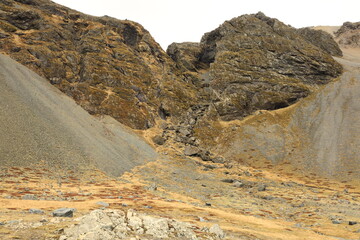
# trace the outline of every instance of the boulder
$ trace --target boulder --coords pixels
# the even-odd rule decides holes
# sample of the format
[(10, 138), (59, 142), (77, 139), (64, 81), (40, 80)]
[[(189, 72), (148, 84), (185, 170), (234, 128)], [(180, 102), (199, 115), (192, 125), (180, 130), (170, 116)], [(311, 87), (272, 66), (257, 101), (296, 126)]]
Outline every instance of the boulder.
[(73, 208), (61, 208), (59, 209), (58, 209), (52, 212), (53, 217), (73, 217), (73, 215), (75, 211), (75, 209)]
[[(155, 217), (139, 213), (131, 209), (126, 212), (126, 213), (120, 210), (107, 210), (95, 210), (88, 214), (78, 219), (79, 223), (68, 228), (64, 229), (64, 233), (59, 239), (100, 239), (104, 240), (125, 239), (129, 239), (134, 236), (137, 239), (185, 239), (196, 240), (198, 238), (193, 230), (193, 226), (189, 224), (166, 218)], [(223, 233), (219, 227), (214, 226), (211, 233), (217, 236), (223, 236)], [(207, 238), (200, 238), (203, 239), (214, 239), (207, 232), (202, 234), (208, 234)]]
[(197, 147), (191, 145), (187, 145), (184, 150), (184, 154), (187, 156), (196, 156), (200, 151), (201, 150)]

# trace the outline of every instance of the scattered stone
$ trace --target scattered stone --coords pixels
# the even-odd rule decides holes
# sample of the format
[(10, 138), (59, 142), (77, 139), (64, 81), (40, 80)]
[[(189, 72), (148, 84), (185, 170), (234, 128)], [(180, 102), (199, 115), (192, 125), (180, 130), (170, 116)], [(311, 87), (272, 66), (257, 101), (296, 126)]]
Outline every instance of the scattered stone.
[(62, 208), (58, 209), (54, 211), (53, 211), (52, 215), (54, 216), (52, 217), (73, 217), (73, 212), (74, 214), (75, 210), (74, 208)]
[(37, 197), (33, 194), (27, 194), (25, 195), (24, 195), (20, 198), (23, 200), (37, 200)]
[[(100, 239), (104, 240), (127, 239), (145, 239), (140, 236), (144, 234), (154, 237), (157, 239), (183, 239), (196, 240), (198, 239), (193, 229), (195, 227), (187, 223), (180, 222), (172, 219), (155, 217), (135, 212), (135, 211), (131, 209), (126, 212), (119, 210), (94, 210), (89, 214), (79, 218), (79, 223), (68, 228), (64, 229), (63, 235), (60, 238), (60, 240), (71, 239)], [(213, 226), (209, 232), (219, 237), (225, 237), (224, 233), (219, 226)], [(207, 239), (211, 239), (209, 235)]]
[(157, 135), (153, 137), (152, 140), (155, 144), (159, 145), (163, 145), (166, 141), (166, 139), (159, 135)]
[(187, 146), (186, 146), (184, 150), (184, 154), (187, 156), (194, 156), (198, 154), (200, 150), (198, 150), (200, 149), (194, 146), (189, 145)]
[(205, 206), (212, 206), (212, 204), (210, 203), (205, 203)]
[(349, 221), (349, 225), (356, 225), (358, 223), (355, 221)]
[(44, 214), (44, 211), (39, 209), (29, 209), (29, 213), (34, 214)]
[(234, 183), (234, 180), (232, 179), (223, 179), (220, 181), (227, 183)]
[(233, 184), (234, 187), (240, 188), (244, 186), (244, 184), (243, 183), (239, 181), (235, 181)]
[(333, 222), (331, 223), (336, 224), (340, 224), (343, 222), (340, 220), (336, 219), (331, 221)]
[(266, 191), (267, 187), (265, 184), (260, 184), (262, 185), (258, 186), (257, 190), (260, 191)]
[(152, 191), (156, 191), (157, 189), (158, 188), (156, 183), (152, 183), (144, 188), (147, 190)]
[(225, 163), (225, 159), (222, 157), (214, 157), (214, 159), (213, 157), (211, 161), (215, 163), (221, 163), (221, 164)]
[(203, 219), (205, 218), (199, 217), (199, 221), (202, 222), (207, 222), (207, 220)]
[(98, 201), (100, 202), (96, 202), (96, 204), (101, 206), (104, 207), (109, 207), (109, 203), (104, 202), (102, 201)]
[(225, 237), (225, 234), (218, 224), (214, 224), (214, 225), (210, 227), (209, 232), (215, 234), (218, 238), (222, 238), (221, 239)]

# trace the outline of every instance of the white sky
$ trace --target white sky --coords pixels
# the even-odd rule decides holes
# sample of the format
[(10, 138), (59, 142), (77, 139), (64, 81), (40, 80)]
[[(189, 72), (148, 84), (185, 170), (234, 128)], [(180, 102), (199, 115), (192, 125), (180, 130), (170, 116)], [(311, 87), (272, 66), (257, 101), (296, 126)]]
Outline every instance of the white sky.
[(173, 0), (53, 0), (53, 1), (84, 13), (99, 16), (106, 15), (120, 19), (128, 19), (139, 23), (145, 27), (162, 47), (166, 50), (167, 46), (173, 42), (183, 42), (188, 41), (199, 42), (203, 34), (216, 28), (225, 21), (243, 14), (250, 14), (260, 11), (264, 12), (267, 16), (276, 18), (285, 23), (297, 27), (324, 25), (341, 25), (346, 21), (356, 22), (360, 21), (360, 0), (252, 0), (183, 0), (179, 1)]

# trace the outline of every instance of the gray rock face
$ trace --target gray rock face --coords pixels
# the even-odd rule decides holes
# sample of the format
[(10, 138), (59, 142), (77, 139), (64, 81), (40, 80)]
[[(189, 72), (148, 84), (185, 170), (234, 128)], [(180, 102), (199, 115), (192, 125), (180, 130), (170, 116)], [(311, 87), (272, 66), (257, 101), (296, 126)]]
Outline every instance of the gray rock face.
[[(278, 20), (267, 17), (261, 13), (245, 15), (227, 21), (216, 29), (204, 35), (201, 40), (200, 47), (200, 55), (196, 44), (172, 44), (167, 51), (180, 66), (185, 62), (194, 66), (202, 67), (203, 72), (199, 78), (208, 83), (210, 101), (215, 105), (215, 110), (222, 120), (228, 120), (239, 119), (261, 109), (270, 110), (286, 107), (307, 96), (311, 91), (312, 84), (321, 84), (329, 82), (333, 78), (339, 76), (342, 70), (341, 66), (333, 60), (329, 53), (330, 49), (335, 55), (341, 54), (337, 45), (331, 37), (325, 33), (316, 31), (298, 30), (288, 26)], [(312, 43), (316, 40), (322, 42), (316, 46)], [(185, 69), (192, 71), (192, 67)], [(323, 49), (329, 49), (326, 53)], [(301, 36), (305, 31), (304, 38)]]
[[(197, 237), (194, 231), (194, 226), (171, 219), (154, 217), (138, 213), (133, 210), (129, 210), (126, 213), (119, 210), (96, 210), (78, 219), (79, 223), (71, 227), (64, 230), (64, 235), (60, 237), (60, 240), (73, 240), (77, 239), (106, 240), (127, 239), (131, 237), (137, 237), (137, 239), (187, 239), (191, 240), (202, 239)], [(224, 237), (224, 234), (220, 227), (214, 225), (211, 230), (206, 239), (216, 239)]]
[(260, 13), (254, 15), (245, 15), (226, 22), (217, 29), (204, 35), (201, 41), (203, 53), (201, 60), (210, 63), (210, 85), (216, 93), (217, 98), (212, 99), (220, 116), (224, 120), (230, 120), (246, 116), (259, 109), (271, 110), (288, 106), (309, 94), (308, 84), (319, 84), (326, 83), (332, 78), (338, 76), (341, 72), (341, 66), (332, 59), (329, 55), (300, 37), (294, 29), (275, 19), (271, 19)]
[(202, 66), (197, 66), (201, 63), (198, 61), (198, 57), (199, 57), (201, 52), (200, 43), (189, 42), (185, 42), (183, 43), (173, 43), (169, 45), (166, 52), (177, 64), (180, 68), (184, 70), (195, 71)]
[(324, 31), (320, 30), (316, 30), (309, 28), (300, 28), (302, 29), (297, 29), (298, 34), (302, 36), (303, 38), (311, 43), (316, 46), (320, 48), (329, 54), (333, 56), (337, 56), (340, 57), (343, 55), (341, 50), (339, 46), (330, 34)]

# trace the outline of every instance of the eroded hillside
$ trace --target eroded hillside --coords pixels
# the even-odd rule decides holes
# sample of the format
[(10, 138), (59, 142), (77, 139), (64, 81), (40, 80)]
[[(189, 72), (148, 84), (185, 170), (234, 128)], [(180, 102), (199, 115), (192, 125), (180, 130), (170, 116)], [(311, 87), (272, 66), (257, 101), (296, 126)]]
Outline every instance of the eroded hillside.
[(184, 79), (173, 65), (172, 61), (144, 28), (135, 22), (123, 21), (108, 17), (94, 17), (80, 13), (46, 0), (22, 1), (13, 1), (8, 0), (0, 2), (0, 35), (1, 39), (0, 46), (1, 51), (43, 76), (78, 103), (91, 114), (102, 115), (110, 115), (120, 122), (135, 129), (146, 129), (154, 125), (155, 119), (168, 116), (178, 116), (192, 104), (196, 102), (196, 92)]

